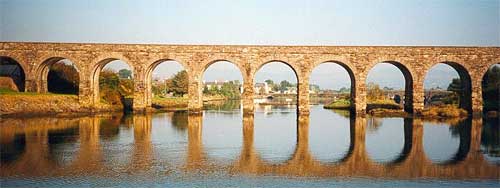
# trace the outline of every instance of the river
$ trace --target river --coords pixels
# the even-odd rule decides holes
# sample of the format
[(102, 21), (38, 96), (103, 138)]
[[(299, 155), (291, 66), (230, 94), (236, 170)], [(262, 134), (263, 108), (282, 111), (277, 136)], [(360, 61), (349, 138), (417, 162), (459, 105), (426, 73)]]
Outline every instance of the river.
[(443, 122), (406, 118), (351, 117), (349, 112), (326, 110), (320, 105), (311, 106), (311, 114), (305, 117), (297, 117), (295, 106), (257, 106), (254, 116), (243, 116), (238, 101), (221, 105), (210, 106), (200, 115), (189, 115), (184, 112), (170, 112), (140, 115), (104, 114), (93, 116), (68, 118), (54, 117), (0, 118), (1, 154), (0, 179), (1, 187), (169, 187), (329, 187), (338, 186), (361, 187), (500, 187), (500, 131), (498, 119), (468, 119)]

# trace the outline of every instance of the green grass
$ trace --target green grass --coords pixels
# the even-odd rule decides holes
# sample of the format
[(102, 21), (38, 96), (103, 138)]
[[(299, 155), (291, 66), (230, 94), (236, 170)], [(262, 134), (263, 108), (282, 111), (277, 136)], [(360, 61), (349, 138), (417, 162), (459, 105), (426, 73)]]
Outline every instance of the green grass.
[(369, 111), (375, 109), (389, 109), (398, 110), (402, 109), (402, 106), (396, 103), (392, 100), (376, 100), (372, 101), (368, 101), (367, 104), (367, 111)]
[(324, 105), (323, 108), (328, 109), (349, 109), (351, 108), (351, 104), (350, 100), (341, 99), (336, 101), (335, 101), (327, 105)]
[(156, 106), (156, 108), (182, 108), (187, 107), (188, 101), (188, 99), (187, 98), (179, 97), (171, 97), (167, 98), (155, 96), (152, 100), (153, 106)]

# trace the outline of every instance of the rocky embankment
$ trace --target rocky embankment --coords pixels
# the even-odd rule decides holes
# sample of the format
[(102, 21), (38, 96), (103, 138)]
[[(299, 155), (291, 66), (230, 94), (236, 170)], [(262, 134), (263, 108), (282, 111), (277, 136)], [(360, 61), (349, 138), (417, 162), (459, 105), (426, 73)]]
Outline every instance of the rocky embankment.
[(75, 113), (90, 113), (92, 109), (86, 108), (82, 108), (78, 101), (78, 96), (74, 95), (0, 95), (0, 116), (31, 115), (43, 115), (50, 114), (67, 115), (71, 115)]

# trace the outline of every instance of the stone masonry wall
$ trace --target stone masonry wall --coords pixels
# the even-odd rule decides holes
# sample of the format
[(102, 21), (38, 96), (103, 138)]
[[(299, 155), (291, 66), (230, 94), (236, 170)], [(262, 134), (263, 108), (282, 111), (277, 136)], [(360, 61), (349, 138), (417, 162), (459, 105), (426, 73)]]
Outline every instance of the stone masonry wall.
[(244, 86), (243, 97), (243, 108), (246, 113), (253, 113), (253, 91), (254, 75), (263, 65), (272, 61), (282, 62), (290, 66), (296, 74), (298, 79), (298, 114), (309, 114), (309, 98), (307, 90), (311, 72), (317, 65), (327, 62), (337, 63), (345, 67), (351, 76), (354, 106), (357, 112), (362, 113), (366, 110), (366, 92), (365, 81), (369, 70), (378, 63), (388, 62), (397, 66), (404, 74), (406, 81), (406, 87), (408, 111), (418, 112), (423, 109), (424, 94), (423, 83), (425, 76), (430, 68), (438, 63), (446, 63), (455, 68), (466, 82), (468, 99), (462, 102), (465, 108), (473, 112), (480, 112), (482, 107), (481, 80), (487, 70), (491, 65), (500, 63), (500, 47), (419, 47), (397, 46), (242, 46), (220, 45), (158, 45), (136, 44), (97, 44), (0, 42), (0, 56), (9, 57), (17, 61), (25, 71), (27, 91), (46, 92), (46, 68), (56, 59), (68, 59), (76, 65), (80, 75), (79, 101), (82, 106), (92, 107), (98, 105), (98, 74), (105, 64), (113, 60), (121, 60), (129, 64), (133, 70), (135, 85), (134, 110), (141, 111), (151, 106), (151, 77), (152, 71), (162, 60), (174, 60), (180, 63), (188, 73), (189, 81), (189, 103), (188, 108), (193, 112), (201, 111), (202, 105), (201, 96), (202, 78), (203, 72), (214, 62), (222, 60), (231, 62), (239, 68), (243, 77)]

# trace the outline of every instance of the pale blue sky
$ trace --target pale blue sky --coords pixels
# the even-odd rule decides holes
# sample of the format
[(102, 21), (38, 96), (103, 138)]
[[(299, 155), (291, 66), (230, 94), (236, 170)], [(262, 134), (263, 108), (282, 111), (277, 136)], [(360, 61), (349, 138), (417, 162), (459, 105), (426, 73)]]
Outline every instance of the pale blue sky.
[[(500, 0), (415, 0), (411, 1), (391, 0), (357, 0), (349, 1), (333, 0), (309, 1), (289, 0), (285, 1), (269, 0), (239, 1), (235, 0), (201, 1), (186, 0), (178, 1), (151, 0), (147, 1), (126, 0), (0, 0), (0, 41), (84, 42), (105, 43), (150, 43), (173, 44), (241, 44), (272, 45), (414, 45), (453, 46), (500, 46)], [(330, 75), (342, 76), (338, 72), (343, 69), (331, 67), (332, 74), (322, 73), (323, 78), (313, 78), (326, 87), (337, 88), (343, 86), (348, 86), (348, 82), (335, 78)], [(382, 65), (381, 71), (374, 76), (373, 80), (391, 80), (398, 77), (390, 66)], [(271, 70), (274, 80), (291, 79), (283, 70)], [(206, 73), (207, 79), (220, 79), (220, 71), (216, 68)], [(454, 73), (445, 68), (439, 68), (438, 80), (444, 80), (439, 75), (449, 77)], [(401, 86), (403, 81), (388, 81), (387, 85)], [(241, 73), (228, 71), (228, 77), (235, 77)], [(221, 70), (229, 67), (221, 66)]]

